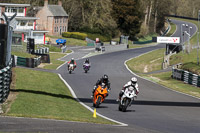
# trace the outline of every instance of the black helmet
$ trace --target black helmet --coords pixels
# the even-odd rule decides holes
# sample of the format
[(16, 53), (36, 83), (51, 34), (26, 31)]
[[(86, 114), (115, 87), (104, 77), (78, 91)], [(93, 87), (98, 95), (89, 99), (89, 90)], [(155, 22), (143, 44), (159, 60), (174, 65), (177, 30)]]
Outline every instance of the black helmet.
[(89, 59), (87, 57), (86, 62), (89, 62)]
[(108, 80), (108, 76), (105, 74), (103, 77), (103, 82), (107, 82)]

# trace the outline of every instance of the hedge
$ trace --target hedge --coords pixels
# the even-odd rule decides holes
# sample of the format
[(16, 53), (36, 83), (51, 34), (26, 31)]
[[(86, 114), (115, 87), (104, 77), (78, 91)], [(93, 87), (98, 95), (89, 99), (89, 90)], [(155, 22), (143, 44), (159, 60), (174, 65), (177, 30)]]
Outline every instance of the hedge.
[(85, 40), (85, 39), (87, 36), (87, 34), (78, 32), (65, 32), (61, 34), (63, 35), (61, 36), (68, 38), (73, 38), (78, 39)]

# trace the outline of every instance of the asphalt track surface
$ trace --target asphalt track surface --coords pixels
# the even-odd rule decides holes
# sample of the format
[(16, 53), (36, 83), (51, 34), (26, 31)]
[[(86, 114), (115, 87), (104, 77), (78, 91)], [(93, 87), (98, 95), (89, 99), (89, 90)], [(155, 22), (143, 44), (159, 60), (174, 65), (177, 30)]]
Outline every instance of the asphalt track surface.
[[(140, 90), (138, 97), (132, 105), (132, 106), (128, 108), (127, 112), (122, 112), (118, 111), (118, 104), (116, 100), (121, 89), (124, 84), (134, 75), (129, 72), (124, 64), (125, 61), (129, 59), (151, 51), (156, 49), (165, 48), (165, 45), (159, 43), (159, 45), (143, 48), (127, 50), (104, 54), (96, 56), (90, 57), (91, 65), (91, 69), (87, 74), (83, 72), (82, 65), (84, 58), (77, 61), (77, 67), (73, 73), (69, 74), (66, 70), (66, 64), (59, 68), (58, 71), (62, 77), (71, 87), (81, 102), (92, 108), (91, 92), (94, 85), (99, 78), (104, 74), (108, 74), (111, 84), (111, 91), (105, 102), (101, 104), (97, 111), (99, 113), (105, 116), (128, 125), (127, 127), (81, 123), (49, 120), (18, 118), (14, 118), (0, 117), (1, 124), (0, 125), (0, 131), (7, 131), (14, 132), (12, 131), (36, 132), (40, 131), (51, 132), (125, 132), (152, 132), (187, 133), (200, 133), (200, 99), (189, 96), (173, 91), (169, 89), (146, 80), (142, 78), (138, 77), (138, 82)], [(177, 32), (172, 36), (176, 36), (180, 35), (180, 25), (184, 22), (174, 21), (177, 25)], [(192, 26), (191, 32), (193, 35), (196, 31), (196, 27), (189, 23), (189, 26)], [(10, 127), (9, 129), (5, 127)]]

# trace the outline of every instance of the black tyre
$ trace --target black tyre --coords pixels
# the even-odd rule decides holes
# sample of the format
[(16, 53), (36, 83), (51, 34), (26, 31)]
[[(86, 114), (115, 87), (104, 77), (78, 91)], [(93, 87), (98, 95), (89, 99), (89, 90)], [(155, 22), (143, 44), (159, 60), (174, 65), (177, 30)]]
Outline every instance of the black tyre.
[(96, 103), (96, 108), (98, 108), (101, 102), (101, 97), (99, 96)]
[(87, 70), (85, 70), (85, 73), (87, 73)]
[(129, 104), (129, 100), (127, 99), (123, 102), (125, 102), (123, 106), (122, 107), (122, 111), (125, 112), (126, 112), (126, 110)]
[(71, 72), (73, 71), (69, 70), (69, 74), (71, 74)]
[(118, 109), (120, 111), (122, 111), (122, 107), (120, 103)]

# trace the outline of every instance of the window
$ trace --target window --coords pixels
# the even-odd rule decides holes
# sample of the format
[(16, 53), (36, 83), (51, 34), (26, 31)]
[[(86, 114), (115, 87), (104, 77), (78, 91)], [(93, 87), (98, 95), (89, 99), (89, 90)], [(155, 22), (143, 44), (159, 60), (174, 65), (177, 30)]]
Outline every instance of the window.
[(56, 32), (56, 27), (54, 27), (54, 32)]
[(60, 18), (60, 23), (62, 23), (62, 18)]
[(9, 13), (10, 12), (10, 8), (8, 7), (7, 7), (4, 9), (6, 10), (4, 11)]
[(26, 25), (26, 21), (21, 21), (20, 26), (25, 26)]
[(12, 8), (11, 11), (13, 13), (17, 13), (17, 9), (16, 8)]
[(20, 13), (24, 13), (24, 8), (19, 8), (18, 11)]
[(58, 26), (57, 28), (57, 33), (58, 31)]
[(28, 26), (33, 26), (33, 21), (29, 21), (28, 24)]
[(65, 33), (67, 30), (66, 29), (66, 25), (65, 28)]
[(56, 24), (56, 18), (54, 18), (55, 22)]

